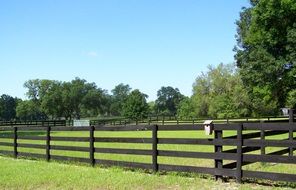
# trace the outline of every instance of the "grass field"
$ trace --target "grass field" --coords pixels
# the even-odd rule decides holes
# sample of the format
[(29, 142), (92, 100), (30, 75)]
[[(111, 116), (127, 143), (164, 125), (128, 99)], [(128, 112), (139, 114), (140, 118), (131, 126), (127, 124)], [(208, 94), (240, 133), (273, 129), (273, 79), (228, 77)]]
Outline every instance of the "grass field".
[(54, 162), (37, 161), (20, 159), (15, 160), (14, 158), (0, 157), (0, 189), (19, 189), (23, 190), (32, 189), (69, 189), (73, 190), (80, 189), (112, 190), (137, 189), (139, 190), (144, 189), (187, 189), (206, 189), (217, 189), (221, 190), (226, 189), (241, 189), (245, 190), (252, 189), (293, 189), (285, 184), (273, 183), (267, 183), (261, 184), (247, 183), (240, 185), (233, 182), (223, 182), (215, 181), (211, 178), (203, 178), (197, 175), (188, 175), (186, 176), (174, 173), (170, 173), (165, 175), (159, 174), (151, 174), (140, 171), (132, 171), (114, 167), (110, 168), (91, 167), (83, 165), (58, 163)]
[[(159, 157), (158, 162), (161, 164), (186, 165), (193, 166), (214, 167), (214, 161), (205, 159), (180, 158), (170, 157)], [(283, 172), (285, 173), (296, 174), (296, 166), (291, 164), (268, 164), (257, 163), (245, 166), (244, 165), (243, 169), (258, 171)], [(102, 159), (126, 161), (148, 163), (152, 163), (152, 156), (125, 155), (121, 154), (115, 154), (95, 153), (95, 159)], [(210, 138), (204, 134), (204, 131), (159, 131), (158, 136), (162, 138)], [(199, 145), (158, 145), (158, 149), (163, 150), (176, 150), (183, 151), (206, 152), (213, 152), (214, 150), (213, 146)], [(116, 132), (109, 132), (95, 131), (95, 137), (139, 137), (137, 138), (151, 137), (151, 131)], [(109, 148), (146, 149), (152, 150), (151, 144), (113, 143), (95, 143), (95, 147)], [(82, 152), (52, 150), (50, 150), (52, 155), (57, 155), (88, 158), (89, 157), (88, 153)], [(51, 136), (78, 137), (88, 137), (89, 132), (52, 132)], [(66, 142), (52, 141), (51, 145), (61, 145), (72, 146), (89, 147), (89, 142)], [(21, 152), (28, 152), (45, 154), (45, 150), (41, 149), (23, 148), (17, 148)], [(19, 140), (18, 143), (41, 144), (45, 144), (45, 141), (33, 140)], [(45, 132), (22, 132), (18, 135), (32, 135), (45, 136)], [(270, 137), (266, 139), (283, 139), (288, 137), (288, 133), (283, 135), (278, 135)], [(161, 176), (170, 180), (173, 178), (179, 178), (182, 182), (187, 180), (186, 177), (174, 176), (170, 175), (167, 177)], [(13, 160), (1, 158), (1, 167), (5, 167), (5, 162), (13, 162)], [(114, 171), (127, 172), (117, 168), (118, 169), (103, 170), (111, 173), (107, 175), (113, 175)], [(42, 165), (42, 167), (46, 167), (46, 162), (27, 162), (30, 164), (35, 163), (38, 165)], [(209, 180), (207, 186), (212, 187), (217, 186), (216, 182)], [(280, 149), (278, 148), (266, 148), (266, 153), (268, 153)], [(224, 136), (234, 135), (236, 133), (230, 131), (224, 132)], [(12, 142), (12, 139), (0, 138), (0, 142)], [(11, 150), (14, 148), (10, 147), (0, 146), (0, 150)], [(137, 174), (133, 173), (133, 175), (139, 175), (140, 178), (143, 175), (151, 176), (140, 172)], [(91, 168), (86, 167), (82, 167), (81, 170), (90, 170), (94, 172)], [(224, 146), (224, 150), (235, 148), (230, 146)], [(22, 161), (17, 161), (17, 163), (22, 163), (24, 168), (26, 161)], [(180, 189), (186, 189), (187, 181), (183, 185)], [(261, 151), (254, 151), (249, 154), (259, 154)], [(60, 167), (58, 164), (54, 163), (49, 165)], [(196, 182), (191, 183), (197, 185), (203, 185)], [(171, 189), (179, 189), (177, 187), (172, 186)], [(74, 168), (76, 167), (71, 165), (66, 167)], [(116, 185), (110, 189), (117, 189)], [(272, 183), (275, 184), (288, 184), (286, 183)], [(0, 132), (0, 136), (6, 134)], [(145, 189), (150, 187), (140, 188), (138, 189)], [(197, 178), (194, 181), (203, 179)], [(152, 176), (153, 180), (158, 180)], [(156, 185), (152, 189), (158, 188)], [(224, 161), (226, 163), (232, 161)], [(119, 179), (117, 180), (121, 181), (124, 179)], [(4, 183), (2, 187), (6, 187)], [(290, 187), (289, 183), (288, 186), (283, 187)], [(94, 186), (90, 188), (96, 188)], [(190, 181), (191, 178), (187, 179)]]

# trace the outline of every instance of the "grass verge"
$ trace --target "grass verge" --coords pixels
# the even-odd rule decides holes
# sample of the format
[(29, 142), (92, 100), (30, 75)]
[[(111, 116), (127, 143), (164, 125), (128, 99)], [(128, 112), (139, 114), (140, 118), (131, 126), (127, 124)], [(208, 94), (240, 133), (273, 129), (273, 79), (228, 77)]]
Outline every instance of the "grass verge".
[(189, 175), (185, 176), (181, 174), (174, 173), (170, 173), (166, 175), (156, 174), (151, 174), (143, 172), (133, 171), (115, 167), (109, 168), (93, 167), (95, 168), (83, 165), (66, 164), (54, 162), (48, 163), (44, 161), (32, 160), (16, 159), (0, 156), (0, 189), (20, 189), (24, 190), (29, 189), (69, 189), (73, 190), (78, 189), (106, 189), (110, 190), (125, 189), (196, 189), (284, 189), (291, 189), (287, 187), (277, 184), (272, 185), (268, 184), (262, 185), (250, 183), (240, 185), (233, 182), (223, 182), (215, 181), (210, 178), (202, 178), (197, 175)]

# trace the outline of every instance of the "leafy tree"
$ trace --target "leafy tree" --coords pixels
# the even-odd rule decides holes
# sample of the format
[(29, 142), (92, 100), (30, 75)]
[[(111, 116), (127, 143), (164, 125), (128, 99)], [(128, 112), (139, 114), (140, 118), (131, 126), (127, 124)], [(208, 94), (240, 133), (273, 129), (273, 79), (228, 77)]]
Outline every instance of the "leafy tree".
[(59, 118), (64, 116), (64, 111), (65, 107), (62, 101), (62, 83), (57, 81), (52, 81), (52, 84), (50, 89), (48, 89), (46, 94), (44, 94), (41, 103), (41, 108), (45, 114), (52, 117), (53, 119), (55, 118)]
[(207, 74), (203, 73), (201, 75), (197, 77), (195, 82), (193, 85), (193, 92), (192, 101), (196, 115), (200, 117), (206, 117), (208, 116), (209, 102), (210, 96), (210, 80)]
[(296, 89), (296, 61), (296, 56), (296, 0), (250, 0), (251, 7), (247, 8), (243, 8), (240, 16), (240, 20), (236, 22), (238, 27), (237, 34), (237, 45), (235, 48), (237, 65), (240, 69), (240, 72), (242, 79), (250, 94), (254, 92), (258, 96), (258, 89), (262, 89), (266, 92), (262, 94), (268, 94), (273, 97), (273, 101), (270, 112), (275, 112), (286, 104), (288, 95), (290, 91)]
[[(91, 101), (91, 95), (93, 99), (94, 94), (96, 97), (99, 93), (93, 93), (95, 92), (97, 88), (95, 84), (96, 83), (87, 83), (87, 81), (83, 79), (77, 78), (76, 78), (70, 82), (64, 82), (62, 85), (62, 91), (61, 95), (62, 103), (64, 107), (64, 115), (66, 119), (70, 119), (75, 118), (79, 119), (81, 116), (81, 109), (86, 106), (92, 103), (88, 102)], [(91, 105), (93, 106), (89, 109), (93, 109), (93, 108), (98, 105)]]
[(142, 93), (139, 90), (135, 89), (137, 90), (133, 90), (128, 96), (124, 104), (123, 105), (123, 110), (124, 116), (125, 116), (130, 119), (136, 120), (147, 117), (149, 107), (146, 101), (147, 95)]
[(41, 112), (40, 108), (36, 103), (35, 101), (31, 100), (26, 100), (24, 101), (20, 101), (17, 106), (16, 109), (16, 115), (19, 119), (26, 120), (35, 120), (46, 119), (46, 116)]
[(151, 115), (156, 115), (157, 113), (156, 112), (156, 108), (155, 101), (150, 101), (149, 103), (148, 101), (149, 112), (147, 112)]
[(256, 116), (262, 116), (275, 115), (280, 111), (276, 109), (278, 107), (278, 103), (276, 99), (274, 99), (274, 97), (272, 93), (270, 88), (267, 86), (266, 86), (262, 88), (260, 87), (253, 87), (253, 90), (251, 94), (252, 105), (253, 111), (254, 109), (253, 115)]
[(196, 117), (197, 116), (195, 112), (194, 111), (194, 105), (191, 98), (185, 97), (184, 98), (180, 103), (178, 107), (177, 114), (178, 118), (185, 119), (191, 119)]
[(24, 83), (24, 87), (28, 89), (28, 91), (26, 94), (28, 98), (38, 103), (39, 104), (41, 104), (42, 99), (48, 92), (57, 81), (51, 80), (41, 79), (43, 80), (37, 79), (32, 79), (34, 80), (29, 80)]
[(156, 104), (157, 112), (162, 114), (166, 114), (175, 115), (177, 112), (177, 107), (184, 97), (185, 96), (181, 94), (178, 88), (174, 88), (170, 86), (166, 87), (161, 87), (161, 88), (157, 93), (157, 97)]
[(53, 118), (57, 118), (64, 117), (67, 119), (76, 118), (80, 118), (82, 114), (85, 116), (96, 116), (103, 113), (108, 111), (108, 104), (109, 104), (107, 92), (97, 87), (95, 83), (88, 83), (85, 79), (76, 78), (70, 82), (63, 82), (51, 80), (42, 80), (36, 79), (27, 81), (24, 85), (28, 90), (27, 95), (34, 104), (34, 108), (43, 113)]
[(296, 90), (292, 90), (288, 93), (287, 102), (286, 106), (290, 108), (294, 108), (295, 110), (296, 106)]
[(2, 94), (0, 98), (0, 119), (7, 120), (11, 120), (15, 118), (16, 117), (16, 113), (17, 99), (5, 94)]
[(107, 112), (106, 108), (108, 105), (108, 101), (107, 92), (101, 89), (92, 89), (87, 92), (87, 94), (83, 97), (82, 102), (82, 108), (84, 111), (84, 116), (98, 116), (99, 114), (103, 114)]
[(197, 77), (196, 81), (193, 85), (193, 93), (192, 100), (193, 106), (195, 110), (196, 115), (200, 117), (208, 117), (208, 116), (216, 118), (236, 117), (247, 116), (251, 115), (251, 104), (250, 99), (247, 92), (244, 88), (242, 82), (238, 73), (233, 64), (225, 64), (220, 63), (217, 67), (208, 66), (208, 73), (203, 73)]
[(117, 116), (123, 115), (123, 105), (124, 105), (126, 100), (130, 93), (131, 89), (129, 85), (127, 84), (120, 83), (119, 85), (115, 86), (116, 87), (112, 90), (110, 91), (112, 92), (111, 99), (111, 106), (110, 110), (112, 115)]

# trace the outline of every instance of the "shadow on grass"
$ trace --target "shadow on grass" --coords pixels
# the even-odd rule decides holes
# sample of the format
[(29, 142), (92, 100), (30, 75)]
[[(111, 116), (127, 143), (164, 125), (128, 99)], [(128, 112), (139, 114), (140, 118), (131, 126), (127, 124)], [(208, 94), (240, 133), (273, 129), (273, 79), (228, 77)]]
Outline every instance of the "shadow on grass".
[(249, 178), (251, 179), (244, 179), (243, 182), (246, 183), (255, 184), (267, 187), (272, 187), (287, 188), (291, 188), (295, 189), (296, 187), (296, 182), (285, 182), (277, 181), (265, 180), (257, 179), (253, 179)]

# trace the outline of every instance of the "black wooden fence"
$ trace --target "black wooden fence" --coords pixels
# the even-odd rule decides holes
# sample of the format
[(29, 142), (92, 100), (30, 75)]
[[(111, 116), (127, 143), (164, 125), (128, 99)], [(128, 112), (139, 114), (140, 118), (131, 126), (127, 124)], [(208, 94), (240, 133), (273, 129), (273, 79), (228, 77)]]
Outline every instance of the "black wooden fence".
[(0, 126), (66, 126), (67, 122), (66, 120), (30, 120), (26, 121), (0, 121)]
[[(224, 177), (235, 178), (239, 183), (245, 178), (258, 178), (263, 179), (296, 182), (296, 174), (278, 173), (259, 171), (252, 171), (246, 170), (243, 166), (254, 163), (259, 162), (273, 163), (296, 164), (296, 158), (293, 154), (293, 151), (296, 147), (296, 138), (292, 135), (296, 128), (296, 123), (238, 123), (236, 124), (214, 124), (214, 135), (207, 138), (166, 138), (159, 137), (159, 132), (166, 131), (200, 131), (204, 130), (204, 125), (172, 125), (160, 126), (156, 125), (136, 126), (117, 126), (111, 127), (101, 126), (79, 127), (54, 127), (50, 126), (44, 127), (4, 127), (0, 128), (0, 139), (9, 139), (13, 141), (9, 142), (0, 142), (0, 153), (6, 155), (11, 155), (16, 158), (20, 156), (42, 158), (48, 161), (53, 160), (60, 160), (84, 162), (94, 165), (113, 165), (126, 167), (147, 169), (155, 172), (160, 171), (169, 171), (192, 172), (214, 175), (217, 178)], [(159, 157), (195, 158), (213, 160), (215, 164), (211, 167), (203, 167), (178, 165), (158, 163)], [(151, 156), (151, 163), (143, 163), (97, 159), (94, 153), (103, 153)], [(150, 131), (152, 135), (148, 138), (95, 137), (95, 133), (103, 131)], [(158, 146), (164, 144), (187, 145), (209, 145), (213, 146), (214, 152), (198, 152), (167, 150), (159, 149)], [(136, 149), (100, 148), (96, 147), (94, 143), (133, 143), (150, 144), (152, 148), (148, 150)], [(88, 158), (76, 157), (71, 157), (51, 154), (51, 150), (59, 150), (85, 152), (89, 154)], [(87, 137), (67, 137), (53, 136), (52, 133), (60, 131), (83, 131), (89, 134)], [(84, 147), (59, 145), (52, 144), (53, 141), (74, 142), (87, 142), (88, 146)], [(22, 147), (40, 149), (44, 150), (45, 154), (18, 151)], [(19, 140), (33, 140), (46, 142), (43, 144), (34, 144), (20, 143)], [(280, 135), (286, 133), (288, 138), (282, 139), (265, 139), (269, 136)], [(21, 135), (25, 131), (41, 131), (44, 135)], [(269, 147), (278, 147), (280, 150), (268, 153), (264, 150)], [(3, 147), (13, 147), (12, 151), (3, 150)], [(224, 146), (232, 146), (232, 149), (224, 150)], [(253, 154), (252, 151), (260, 151), (260, 154)], [(228, 163), (224, 163), (225, 160), (233, 162)], [(232, 135), (225, 135), (232, 131)]]

